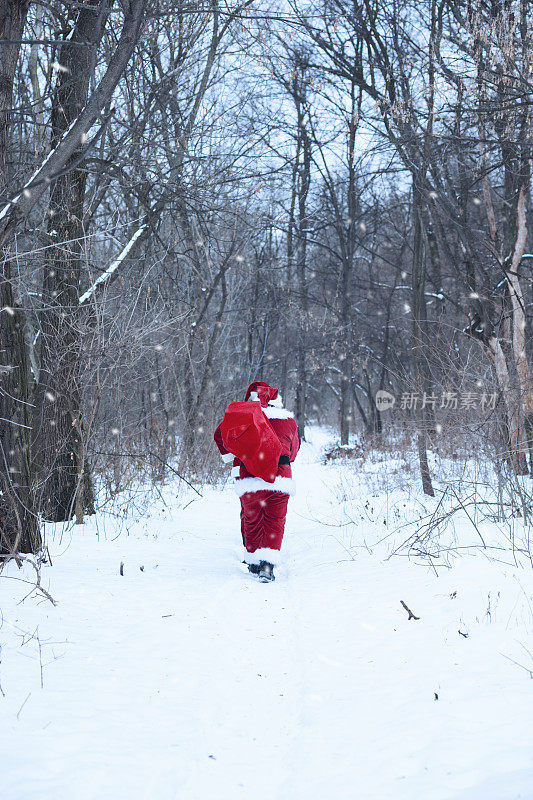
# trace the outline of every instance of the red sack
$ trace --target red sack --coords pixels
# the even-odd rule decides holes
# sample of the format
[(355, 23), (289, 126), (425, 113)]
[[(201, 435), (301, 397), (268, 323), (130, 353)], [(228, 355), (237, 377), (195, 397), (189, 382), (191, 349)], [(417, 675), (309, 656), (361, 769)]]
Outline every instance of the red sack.
[(249, 473), (270, 483), (274, 482), (276, 476), (282, 448), (278, 437), (264, 413), (260, 401), (232, 402), (226, 410), (220, 429), (223, 442), (227, 450), (243, 462)]

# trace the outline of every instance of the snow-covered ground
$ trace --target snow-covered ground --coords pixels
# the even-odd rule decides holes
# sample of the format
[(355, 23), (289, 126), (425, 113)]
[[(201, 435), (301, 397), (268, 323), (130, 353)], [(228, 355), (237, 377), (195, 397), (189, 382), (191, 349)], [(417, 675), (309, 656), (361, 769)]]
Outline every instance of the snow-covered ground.
[[(0, 578), (1, 609), (0, 722), (3, 800), (239, 800), (308, 800), (329, 797), (341, 800), (530, 800), (533, 796), (533, 594), (532, 565), (515, 561), (490, 524), (458, 519), (452, 539), (464, 555), (426, 560), (391, 554), (413, 531), (404, 524), (425, 514), (419, 493), (404, 488), (412, 480), (390, 456), (359, 471), (351, 463), (321, 464), (320, 455), (328, 433), (315, 428), (294, 469), (300, 490), (290, 503), (284, 549), (285, 559), (274, 584), (259, 584), (239, 563), (238, 500), (229, 487), (204, 490), (202, 499), (167, 485), (146, 516), (131, 514), (120, 521), (106, 513), (82, 526), (48, 533), (53, 566), (42, 567), (42, 583), (57, 602), (56, 606), (22, 580), (33, 578), (29, 564), (19, 571), (12, 562)], [(421, 619), (409, 621), (401, 600)], [(496, 551), (480, 547), (480, 536), (496, 546)], [(390, 475), (386, 490), (381, 483), (385, 471)]]

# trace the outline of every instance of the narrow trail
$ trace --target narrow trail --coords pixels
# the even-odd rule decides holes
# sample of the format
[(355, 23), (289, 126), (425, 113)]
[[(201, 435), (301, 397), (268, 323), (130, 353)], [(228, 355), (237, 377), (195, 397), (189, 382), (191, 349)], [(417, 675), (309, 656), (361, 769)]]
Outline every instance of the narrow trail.
[[(310, 504), (328, 514), (324, 468), (310, 457), (297, 467), (300, 491), (290, 504), (285, 549), (287, 560), (273, 585), (259, 584), (239, 562), (237, 547), (238, 502), (232, 493), (211, 490), (180, 513), (168, 507), (153, 518), (132, 523), (129, 535), (98, 539), (90, 525), (74, 530), (70, 545), (55, 543), (54, 567), (45, 571), (57, 608), (34, 597), (17, 606), (28, 587), (10, 586), (14, 600), (3, 603), (1, 684), (5, 692), (0, 730), (6, 764), (2, 794), (7, 800), (236, 800), (294, 800), (330, 797), (340, 800), (511, 800), (533, 796), (531, 738), (514, 735), (532, 717), (533, 701), (523, 690), (524, 679), (511, 664), (503, 674), (497, 647), (501, 631), (485, 627), (476, 642), (456, 635), (461, 613), (450, 597), (458, 582), (455, 574), (437, 577), (402, 558), (388, 560), (360, 549), (350, 558), (347, 538), (313, 519)], [(401, 600), (407, 600), (422, 619), (408, 622)], [(29, 635), (37, 629), (40, 643)]]

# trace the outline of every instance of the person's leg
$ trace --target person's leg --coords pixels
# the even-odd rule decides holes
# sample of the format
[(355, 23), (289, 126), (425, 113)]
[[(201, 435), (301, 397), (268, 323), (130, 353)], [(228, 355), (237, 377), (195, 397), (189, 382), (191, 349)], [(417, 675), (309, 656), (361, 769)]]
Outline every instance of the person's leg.
[(244, 508), (243, 499), (241, 496), (240, 500), (241, 504), (240, 518), (241, 526), (241, 533), (243, 546), (245, 547), (245, 513)]
[(270, 563), (275, 563), (279, 560), (278, 555), (282, 544), (288, 504), (289, 495), (278, 492), (270, 492), (265, 499), (265, 503), (263, 509), (263, 520), (264, 520), (262, 541), (261, 546), (264, 549), (271, 549), (276, 552), (272, 554), (274, 560)]
[(283, 538), (289, 495), (282, 493), (265, 490), (253, 493), (246, 493), (241, 496), (241, 526), (245, 547), (245, 561), (250, 565), (259, 565), (263, 562), (276, 566), (279, 562), (279, 553)]
[(269, 582), (275, 580), (274, 567), (280, 563), (280, 552), (284, 531), (288, 500), (289, 496), (278, 492), (270, 492), (263, 497), (262, 506), (263, 527), (262, 546), (254, 552), (254, 556), (260, 559), (258, 574), (259, 582)]
[(264, 501), (262, 496), (266, 492), (244, 493), (240, 498), (241, 504), (241, 531), (243, 538), (243, 543), (247, 552), (252, 553), (262, 546), (263, 534), (263, 507)]

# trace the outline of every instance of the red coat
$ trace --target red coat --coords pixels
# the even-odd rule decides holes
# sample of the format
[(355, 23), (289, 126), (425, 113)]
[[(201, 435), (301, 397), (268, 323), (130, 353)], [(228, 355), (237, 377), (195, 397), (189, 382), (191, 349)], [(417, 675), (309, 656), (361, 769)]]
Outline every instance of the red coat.
[[(263, 411), (268, 418), (281, 443), (283, 456), (287, 456), (291, 462), (295, 460), (300, 444), (296, 423), (291, 412), (282, 407), (277, 397), (278, 392), (267, 385), (257, 381), (249, 387), (245, 400), (252, 399), (261, 401)], [(226, 461), (233, 461), (233, 467), (232, 474), (236, 477), (235, 490), (239, 496), (249, 492), (265, 490), (282, 492), (288, 494), (294, 494), (294, 486), (290, 464), (279, 464), (277, 470), (276, 477), (273, 484), (251, 475), (240, 461), (227, 451), (223, 443), (219, 425), (215, 431), (214, 438), (222, 457)]]

